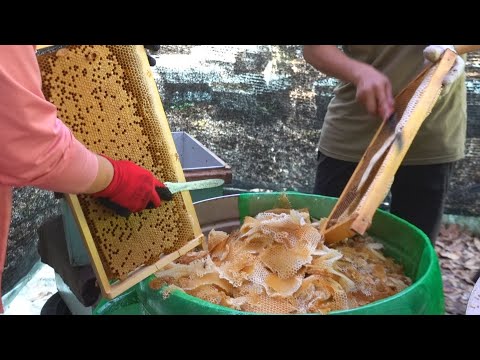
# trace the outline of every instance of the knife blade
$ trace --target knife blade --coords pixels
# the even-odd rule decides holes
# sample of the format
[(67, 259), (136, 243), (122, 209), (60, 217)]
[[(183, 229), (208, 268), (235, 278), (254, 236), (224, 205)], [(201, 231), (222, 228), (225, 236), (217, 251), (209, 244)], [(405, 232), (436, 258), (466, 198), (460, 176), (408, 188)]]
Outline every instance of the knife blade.
[[(165, 182), (164, 184), (172, 194), (183, 191), (188, 191), (211, 188), (212, 188), (224, 185), (224, 180), (220, 179), (208, 179), (206, 180), (202, 180), (187, 182)], [(98, 200), (105, 206), (115, 211), (116, 214), (127, 218), (131, 215), (131, 212), (127, 209), (116, 204), (105, 198), (99, 198)], [(161, 189), (157, 187), (157, 192), (161, 195), (160, 191)], [(152, 203), (148, 208), (153, 208)]]
[(395, 139), (397, 144), (399, 148), (399, 150), (401, 150), (403, 146), (403, 135), (400, 129), (397, 129), (398, 122), (397, 119), (397, 113), (393, 112), (391, 116), (386, 120), (387, 124), (395, 134)]
[(374, 166), (380, 159), (385, 152), (389, 149), (392, 144), (396, 143), (401, 151), (403, 144), (403, 135), (400, 129), (397, 128), (398, 124), (396, 116), (398, 115), (394, 111), (386, 121), (385, 125), (389, 127), (392, 133), (385, 141), (378, 151), (372, 156), (360, 180), (357, 188), (361, 189), (366, 182)]
[(224, 180), (220, 179), (208, 179), (206, 180), (202, 180), (186, 182), (166, 182), (164, 183), (173, 195), (175, 193), (188, 190), (189, 191), (203, 189), (212, 188), (224, 185)]

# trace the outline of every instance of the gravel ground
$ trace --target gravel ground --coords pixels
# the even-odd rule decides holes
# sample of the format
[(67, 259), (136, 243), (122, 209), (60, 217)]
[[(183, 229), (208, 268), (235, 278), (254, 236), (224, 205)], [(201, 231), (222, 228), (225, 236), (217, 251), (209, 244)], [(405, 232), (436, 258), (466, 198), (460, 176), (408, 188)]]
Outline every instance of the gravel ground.
[(35, 272), (30, 274), (31, 278), (27, 280), (22, 288), (9, 304), (5, 306), (5, 311), (4, 315), (40, 315), (41, 310), (45, 303), (51, 296), (57, 292), (54, 271), (50, 266), (40, 263)]

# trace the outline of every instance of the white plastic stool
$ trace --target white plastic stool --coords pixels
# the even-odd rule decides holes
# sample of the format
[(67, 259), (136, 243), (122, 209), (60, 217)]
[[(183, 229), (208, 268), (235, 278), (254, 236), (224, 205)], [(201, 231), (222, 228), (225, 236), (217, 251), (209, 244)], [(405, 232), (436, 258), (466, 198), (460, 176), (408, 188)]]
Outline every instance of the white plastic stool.
[(466, 315), (480, 315), (480, 278), (479, 278), (476, 283), (473, 289), (468, 302), (466, 311)]

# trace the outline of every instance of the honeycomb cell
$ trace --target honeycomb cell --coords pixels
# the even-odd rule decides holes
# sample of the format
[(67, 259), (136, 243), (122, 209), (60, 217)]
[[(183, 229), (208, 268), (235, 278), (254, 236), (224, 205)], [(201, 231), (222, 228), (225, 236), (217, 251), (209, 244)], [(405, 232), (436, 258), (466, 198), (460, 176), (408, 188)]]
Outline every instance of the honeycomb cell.
[[(153, 95), (157, 96), (157, 89), (152, 87), (144, 75), (145, 62), (139, 55), (135, 46), (98, 46), (76, 45), (40, 50), (37, 56), (42, 75), (42, 89), (47, 99), (57, 106), (59, 118), (71, 129), (75, 136), (93, 151), (104, 154), (119, 160), (123, 159), (132, 161), (148, 169), (162, 182), (180, 181), (176, 176), (174, 164), (175, 159), (169, 157), (169, 153), (176, 153), (167, 147), (172, 134), (163, 134), (160, 124), (166, 121), (165, 117), (158, 116), (159, 110), (153, 108)], [(79, 201), (91, 233), (96, 244), (104, 267), (110, 280), (123, 279), (140, 265), (154, 263), (161, 255), (176, 250), (195, 237), (192, 223), (181, 196), (176, 194), (171, 202), (163, 202), (159, 208), (147, 211), (139, 215), (133, 214), (127, 219), (119, 216), (109, 209), (103, 207), (96, 199), (81, 195)]]

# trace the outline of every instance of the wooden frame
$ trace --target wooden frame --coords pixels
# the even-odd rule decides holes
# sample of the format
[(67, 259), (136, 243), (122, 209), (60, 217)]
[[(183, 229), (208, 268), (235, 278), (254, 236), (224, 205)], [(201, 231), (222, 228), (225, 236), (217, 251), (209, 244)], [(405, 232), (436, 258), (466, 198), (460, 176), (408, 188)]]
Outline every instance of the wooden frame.
[[(397, 140), (390, 145), (382, 162), (381, 169), (363, 189), (357, 191), (363, 191), (363, 197), (350, 216), (344, 221), (327, 228), (335, 211), (340, 207), (353, 186), (359, 178), (359, 172), (366, 160), (365, 154), (360, 161), (327, 220), (321, 230), (325, 237), (325, 243), (331, 244), (353, 236), (357, 234), (363, 235), (371, 225), (373, 216), (386, 195), (396, 173), (420, 127), (436, 102), (442, 87), (442, 81), (455, 62), (457, 54), (448, 49), (442, 56), (426, 88), (419, 98), (418, 102), (402, 130), (403, 144), (401, 148), (394, 146)], [(367, 153), (377, 140), (385, 125), (384, 122), (377, 131), (365, 153)], [(433, 67), (428, 67), (408, 85), (416, 81)]]
[[(194, 248), (202, 244), (204, 238), (195, 210), (190, 193), (184, 190), (181, 194), (185, 209), (188, 214), (194, 235), (194, 238), (179, 249), (162, 257), (152, 265), (145, 265), (138, 268), (129, 274), (127, 278), (111, 283), (108, 277), (99, 253), (78, 198), (76, 195), (66, 194), (65, 198), (74, 218), (81, 236), (90, 258), (91, 264), (96, 275), (99, 286), (104, 297), (108, 299), (113, 299), (122, 293)], [(163, 136), (169, 151), (168, 156), (172, 161), (174, 173), (178, 182), (185, 182), (185, 177), (171, 132), (149, 62), (143, 45), (135, 45), (135, 51), (141, 60), (141, 70), (148, 85), (149, 96), (152, 101), (152, 107), (156, 117), (161, 120), (157, 123), (163, 134), (171, 134)], [(47, 48), (54, 45), (37, 45), (37, 50)]]
[(201, 234), (189, 242), (180, 249), (162, 257), (155, 263), (151, 265), (141, 267), (132, 273), (124, 280), (111, 284), (108, 278), (96, 246), (77, 197), (76, 195), (67, 194), (66, 199), (76, 221), (86, 248), (90, 257), (92, 266), (97, 278), (103, 296), (108, 299), (113, 299), (122, 293), (178, 258), (201, 244), (204, 238), (204, 234)]

